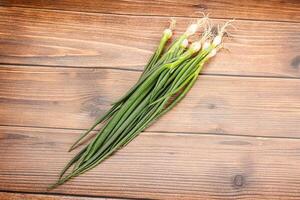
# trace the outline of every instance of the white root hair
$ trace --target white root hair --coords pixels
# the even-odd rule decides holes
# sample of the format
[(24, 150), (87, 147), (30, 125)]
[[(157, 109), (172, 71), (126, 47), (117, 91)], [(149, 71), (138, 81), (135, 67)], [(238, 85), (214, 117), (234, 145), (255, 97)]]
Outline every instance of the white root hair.
[(176, 21), (175, 18), (171, 17), (173, 18), (170, 18), (169, 27), (169, 29), (174, 30), (176, 25)]

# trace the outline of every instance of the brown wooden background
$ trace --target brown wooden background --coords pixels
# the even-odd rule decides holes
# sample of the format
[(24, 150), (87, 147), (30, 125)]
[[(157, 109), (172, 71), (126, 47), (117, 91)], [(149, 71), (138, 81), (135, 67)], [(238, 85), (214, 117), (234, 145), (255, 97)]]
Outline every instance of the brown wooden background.
[[(237, 1), (223, 0), (204, 1), (200, 0), (158, 0), (154, 1), (140, 0), (58, 0), (0, 0), (0, 200), (32, 199), (36, 200), (77, 199), (171, 199), (300, 199), (300, 0), (241, 0)], [(52, 191), (46, 191), (47, 187), (56, 180), (58, 173), (74, 153), (67, 153), (67, 149), (83, 130), (89, 127), (95, 119), (109, 108), (109, 104), (127, 90), (136, 80), (157, 43), (163, 29), (167, 26), (169, 17), (175, 17), (178, 22), (177, 34), (183, 31), (185, 26), (200, 16), (200, 12), (208, 12), (216, 24), (235, 17), (237, 30), (231, 30), (233, 38), (225, 43), (230, 52), (222, 51), (205, 69), (198, 82), (184, 101), (125, 148), (96, 168), (85, 174)]]

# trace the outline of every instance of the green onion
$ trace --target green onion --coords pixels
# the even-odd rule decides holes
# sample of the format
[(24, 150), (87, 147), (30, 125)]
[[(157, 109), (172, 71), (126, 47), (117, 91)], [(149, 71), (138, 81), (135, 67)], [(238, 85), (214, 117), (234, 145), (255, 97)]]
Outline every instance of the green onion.
[[(103, 161), (117, 150), (125, 146), (144, 130), (159, 118), (170, 110), (178, 103), (182, 100), (196, 82), (198, 75), (206, 62), (217, 53), (222, 46), (222, 40), (226, 27), (231, 24), (228, 22), (218, 30), (217, 36), (213, 37), (207, 16), (195, 23), (189, 26), (185, 32), (168, 47), (166, 47), (166, 43), (171, 37), (173, 28), (175, 23), (173, 21), (170, 27), (164, 31), (157, 48), (145, 68), (136, 84), (123, 96), (113, 104), (112, 108), (95, 122), (92, 127), (79, 137), (71, 147), (70, 150), (76, 148), (87, 136), (92, 131), (101, 123), (105, 123), (90, 143), (72, 158), (62, 171), (57, 182), (49, 188), (54, 188), (79, 175), (93, 168)], [(192, 43), (187, 49), (189, 37), (195, 34), (200, 27), (204, 28), (203, 34), (198, 41)], [(69, 169), (73, 166), (73, 170)]]

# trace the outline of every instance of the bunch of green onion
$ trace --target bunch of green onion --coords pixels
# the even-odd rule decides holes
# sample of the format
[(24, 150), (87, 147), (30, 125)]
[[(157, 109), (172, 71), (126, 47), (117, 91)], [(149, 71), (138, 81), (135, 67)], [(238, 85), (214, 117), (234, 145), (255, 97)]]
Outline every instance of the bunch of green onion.
[[(119, 100), (115, 102), (107, 113), (96, 121), (94, 125), (81, 136), (71, 147), (70, 151), (77, 147), (86, 138), (89, 133), (97, 127), (101, 123), (105, 123), (90, 143), (81, 150), (65, 167), (62, 171), (58, 181), (50, 187), (53, 188), (95, 167), (118, 149), (124, 146), (134, 139), (135, 137), (152, 123), (175, 106), (185, 96), (195, 83), (200, 72), (206, 62), (217, 53), (222, 46), (222, 39), (225, 32), (225, 27), (230, 23), (227, 23), (216, 31), (212, 31), (208, 18), (204, 17), (188, 27), (186, 31), (167, 47), (166, 46), (173, 33), (174, 22), (173, 20), (169, 28), (165, 29), (161, 38), (159, 45), (148, 63), (136, 84), (123, 96)], [(198, 40), (189, 45), (188, 39), (197, 32), (198, 28), (203, 28), (203, 32)]]

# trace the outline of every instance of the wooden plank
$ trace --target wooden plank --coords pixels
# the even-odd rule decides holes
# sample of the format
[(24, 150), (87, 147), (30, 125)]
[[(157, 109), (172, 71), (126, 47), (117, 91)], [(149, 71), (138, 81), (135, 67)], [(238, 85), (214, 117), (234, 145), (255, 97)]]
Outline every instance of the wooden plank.
[(21, 193), (5, 192), (0, 192), (0, 200), (116, 200), (118, 199), (108, 198), (89, 197), (86, 197), (68, 196), (66, 195), (54, 195), (36, 194)]
[(67, 153), (68, 148), (80, 132), (75, 130), (50, 129), (11, 127), (0, 127), (0, 150), (1, 154), (0, 165), (0, 186), (1, 190), (36, 192), (52, 192), (60, 194), (95, 195), (114, 197), (160, 199), (186, 199), (190, 200), (199, 199), (299, 199), (300, 175), (299, 167), (300, 163), (299, 149), (300, 139), (286, 139), (272, 138), (204, 135), (194, 134), (143, 133), (126, 147), (115, 154), (99, 166), (83, 175), (52, 191), (46, 191), (47, 186), (55, 181), (59, 172), (74, 153)]
[[(0, 62), (14, 64), (90, 67), (104, 67), (141, 70), (150, 56), (160, 37), (162, 30), (168, 25), (168, 17), (123, 16), (113, 15), (38, 10), (19, 8), (10, 8), (0, 7)], [(235, 24), (238, 30), (231, 30), (233, 38), (224, 44), (231, 52), (222, 51), (205, 71), (205, 73), (265, 76), (300, 77), (299, 64), (300, 38), (300, 23), (288, 23), (253, 21), (243, 21), (237, 20)], [(178, 33), (183, 31), (187, 25), (193, 19), (178, 18)], [(219, 19), (213, 22), (221, 22)]]
[(232, 18), (245, 19), (266, 20), (295, 21), (300, 22), (300, 5), (298, 0), (288, 0), (284, 1), (276, 0), (265, 0), (261, 1), (247, 0), (236, 1), (224, 0), (220, 1), (216, 0), (210, 1), (205, 1), (189, 0), (185, 1), (175, 0), (158, 0), (154, 1), (140, 0), (128, 0), (124, 1), (122, 0), (102, 1), (92, 0), (88, 1), (76, 0), (60, 0), (58, 3), (50, 0), (2, 0), (0, 5), (9, 6), (15, 6), (41, 8), (77, 11), (124, 14), (137, 15), (181, 16), (190, 17), (198, 17), (201, 12), (210, 13), (210, 17), (223, 18)]
[[(300, 137), (300, 79), (255, 78), (201, 75), (197, 83), (184, 100), (170, 112), (147, 130), (152, 131), (193, 132), (269, 136), (292, 137)], [(0, 124), (11, 125), (53, 127), (79, 129), (86, 129), (109, 108), (109, 105), (119, 97), (135, 83), (140, 73), (120, 70), (76, 68), (48, 68), (8, 66), (0, 66), (0, 81), (1, 85), (0, 96)]]

